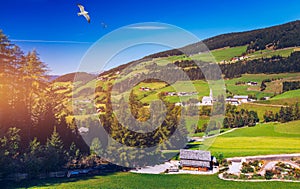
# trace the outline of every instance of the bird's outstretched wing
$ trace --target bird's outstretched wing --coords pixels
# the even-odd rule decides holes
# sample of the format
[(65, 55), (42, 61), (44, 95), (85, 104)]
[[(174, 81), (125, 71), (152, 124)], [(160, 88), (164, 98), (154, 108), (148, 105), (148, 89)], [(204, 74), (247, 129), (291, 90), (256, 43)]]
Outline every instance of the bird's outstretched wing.
[(83, 12), (85, 11), (85, 10), (83, 5), (79, 4), (77, 5), (82, 13)]
[(89, 24), (90, 22), (90, 16), (88, 14), (84, 14), (84, 16), (88, 22)]

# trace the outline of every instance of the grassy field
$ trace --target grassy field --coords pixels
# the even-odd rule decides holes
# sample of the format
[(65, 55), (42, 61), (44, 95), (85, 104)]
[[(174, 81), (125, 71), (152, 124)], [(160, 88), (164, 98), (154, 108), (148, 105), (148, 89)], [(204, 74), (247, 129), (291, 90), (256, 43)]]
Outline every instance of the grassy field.
[[(186, 122), (186, 126), (189, 133), (192, 133), (192, 136), (195, 136), (195, 134), (193, 134), (195, 130), (195, 129), (196, 124), (198, 128), (202, 128), (203, 124), (208, 123), (210, 119), (210, 117), (206, 116), (201, 116), (199, 117), (195, 116), (191, 116), (187, 118)], [(204, 133), (201, 134), (204, 135)], [(198, 119), (198, 124), (197, 122)], [(198, 136), (197, 133), (196, 135)]]
[(269, 58), (276, 55), (279, 55), (283, 57), (287, 57), (291, 55), (290, 54), (294, 51), (294, 47), (290, 48), (275, 50), (270, 50), (268, 49), (260, 51), (257, 51), (249, 55), (250, 59), (267, 58)]
[[(243, 74), (242, 77), (232, 79), (228, 80), (225, 80), (226, 86), (227, 89), (231, 92), (235, 94), (244, 95), (253, 95), (259, 98), (263, 97), (268, 96), (270, 97), (274, 95), (274, 93), (278, 93), (278, 87), (282, 86), (278, 83), (287, 80), (291, 80), (300, 79), (299, 77), (299, 73), (282, 73), (280, 74)], [(267, 87), (265, 91), (260, 91), (260, 87), (261, 83), (264, 79), (271, 79), (274, 78), (282, 78), (282, 80), (278, 80), (270, 83), (267, 83)], [(258, 83), (258, 85), (253, 87), (250, 87), (246, 85), (235, 85), (236, 82), (247, 82), (249, 81), (253, 81)]]
[[(256, 155), (276, 154), (291, 153), (300, 153), (300, 121), (294, 121), (287, 123), (277, 123), (259, 124), (255, 127), (241, 128), (229, 133), (222, 135), (218, 137), (208, 139), (204, 143), (200, 148), (209, 150), (214, 154), (219, 152), (223, 153), (225, 157), (245, 156)], [(291, 132), (287, 132), (291, 129)]]
[(242, 53), (246, 52), (247, 46), (246, 44), (245, 46), (241, 46), (229, 48), (218, 49), (210, 51), (210, 53), (204, 53), (195, 55), (191, 57), (192, 59), (196, 60), (200, 60), (208, 62), (213, 61), (214, 61), (213, 58), (214, 58), (216, 62), (221, 62), (219, 61), (225, 60), (227, 61), (236, 56), (241, 56), (242, 54)]
[[(22, 184), (24, 185), (19, 188), (46, 188), (69, 189), (69, 188), (76, 189), (87, 188), (91, 189), (95, 188), (100, 189), (100, 188), (111, 189), (141, 189), (139, 188), (148, 189), (155, 189), (153, 188), (165, 189), (169, 188), (180, 189), (229, 189), (227, 188), (233, 189), (241, 188), (239, 189), (251, 188), (255, 189), (294, 188), (299, 188), (300, 184), (298, 183), (274, 182), (264, 182), (260, 183), (246, 182), (241, 182), (225, 181), (218, 178), (217, 175), (158, 175), (141, 174), (127, 173), (119, 173), (110, 175), (102, 176), (97, 176), (89, 178), (77, 179), (76, 178), (70, 179), (59, 179), (45, 180)], [(14, 186), (14, 188), (18, 186)]]
[(300, 89), (296, 90), (288, 91), (286, 92), (281, 94), (274, 97), (269, 100), (265, 101), (259, 101), (258, 103), (270, 104), (285, 105), (293, 105), (297, 102), (300, 102)]
[(258, 117), (259, 117), (261, 123), (263, 120), (263, 115), (264, 115), (266, 111), (272, 111), (274, 113), (279, 112), (280, 108), (281, 107), (276, 107), (269, 105), (265, 104), (267, 105), (264, 106), (257, 104), (249, 103), (245, 103), (238, 106), (237, 107), (238, 110), (245, 109), (249, 111), (251, 111), (252, 110), (257, 112), (258, 113)]
[[(143, 86), (148, 87), (156, 89), (148, 92), (144, 91), (137, 91), (137, 88), (133, 89), (137, 92), (134, 93), (137, 94), (140, 98), (141, 96), (140, 100), (144, 103), (148, 103), (154, 100), (158, 100), (158, 94), (162, 92), (193, 92), (197, 91), (198, 92), (198, 96), (194, 95), (195, 96), (189, 96), (181, 97), (181, 101), (185, 101), (191, 98), (201, 98), (204, 96), (209, 94), (209, 88), (207, 82), (206, 82), (202, 80), (197, 80), (195, 81), (179, 81), (169, 86), (165, 86), (166, 84), (162, 82), (155, 82), (154, 84), (150, 83), (146, 85)], [(167, 100), (172, 103), (179, 102), (180, 100), (178, 96), (166, 96)]]
[(300, 89), (296, 90), (288, 91), (282, 94), (278, 95), (271, 99), (272, 100), (276, 100), (290, 98), (299, 98), (300, 100)]

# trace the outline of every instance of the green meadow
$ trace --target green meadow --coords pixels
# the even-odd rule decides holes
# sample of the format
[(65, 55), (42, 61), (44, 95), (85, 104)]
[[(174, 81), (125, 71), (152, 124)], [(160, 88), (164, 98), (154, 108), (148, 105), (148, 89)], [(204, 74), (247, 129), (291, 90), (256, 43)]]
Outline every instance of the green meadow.
[(276, 55), (279, 55), (283, 57), (287, 57), (291, 55), (290, 54), (294, 51), (294, 47), (290, 48), (274, 50), (266, 49), (261, 51), (257, 51), (249, 55), (250, 59), (267, 58), (269, 58)]
[(77, 189), (85, 188), (92, 189), (141, 189), (139, 188), (148, 189), (170, 189), (168, 188), (177, 189), (216, 189), (239, 188), (243, 189), (246, 188), (260, 189), (289, 188), (299, 188), (299, 183), (275, 182), (240, 182), (226, 181), (219, 179), (217, 175), (168, 175), (164, 174), (156, 175), (145, 174), (123, 173), (118, 173), (109, 175), (102, 176), (98, 176), (87, 178), (56, 179), (46, 180), (32, 181), (29, 183), (24, 183), (17, 186), (13, 186), (10, 188), (37, 188), (44, 189), (48, 188), (65, 189), (70, 189), (68, 188)]
[(191, 59), (195, 60), (199, 60), (207, 62), (215, 62), (213, 61), (219, 62), (223, 60), (225, 60), (227, 61), (236, 56), (241, 56), (242, 54), (242, 53), (246, 52), (247, 46), (246, 44), (245, 46), (241, 46), (229, 48), (226, 48), (218, 49), (210, 51), (210, 53), (204, 53), (191, 56)]
[(283, 93), (272, 98), (271, 100), (278, 100), (290, 98), (296, 98), (300, 99), (300, 89), (296, 90), (288, 91), (284, 93)]
[(269, 100), (265, 101), (259, 101), (258, 103), (270, 104), (285, 105), (292, 105), (298, 102), (300, 102), (300, 89), (296, 90), (288, 91), (279, 95), (277, 95)]
[[(270, 97), (277, 93), (277, 94), (281, 91), (282, 85), (281, 87), (280, 82), (287, 80), (299, 80), (299, 73), (283, 73), (279, 74), (243, 74), (242, 77), (230, 79), (226, 79), (225, 82), (227, 90), (234, 94), (245, 95), (250, 95), (250, 94), (257, 97), (258, 99), (262, 97)], [(260, 91), (260, 86), (262, 81), (266, 79), (272, 79), (272, 78), (276, 79), (280, 79), (282, 80), (278, 80), (268, 83), (267, 82), (267, 87), (265, 91)], [(256, 86), (249, 86), (245, 84), (243, 85), (236, 85), (237, 82), (247, 82), (249, 81), (253, 81), (258, 83), (258, 85)]]
[(265, 104), (266, 105), (251, 103), (246, 103), (242, 104), (238, 106), (237, 107), (238, 110), (244, 109), (250, 111), (252, 110), (257, 112), (258, 116), (260, 120), (260, 122), (263, 122), (264, 119), (263, 116), (264, 115), (266, 111), (272, 111), (274, 113), (279, 112), (280, 108), (279, 106), (277, 107), (275, 107), (271, 105)]
[(300, 121), (292, 121), (294, 122), (282, 123), (275, 123), (259, 124), (254, 127), (239, 128), (229, 133), (227, 133), (218, 137), (211, 138), (205, 141), (204, 144), (199, 146), (200, 149), (206, 149), (210, 150), (214, 154), (219, 153), (223, 153), (225, 157), (247, 156), (260, 155), (274, 154), (295, 153), (300, 153)]

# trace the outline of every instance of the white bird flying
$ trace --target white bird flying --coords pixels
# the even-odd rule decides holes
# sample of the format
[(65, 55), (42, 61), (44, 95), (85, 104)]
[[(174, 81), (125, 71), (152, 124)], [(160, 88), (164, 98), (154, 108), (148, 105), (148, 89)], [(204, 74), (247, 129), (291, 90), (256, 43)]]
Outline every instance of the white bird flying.
[(101, 21), (101, 25), (104, 29), (108, 27), (106, 23), (102, 22)]
[(89, 16), (87, 11), (85, 11), (85, 9), (83, 5), (79, 4), (78, 5), (78, 6), (80, 10), (80, 13), (79, 11), (78, 16), (84, 16), (88, 22), (89, 24), (90, 22), (90, 16)]

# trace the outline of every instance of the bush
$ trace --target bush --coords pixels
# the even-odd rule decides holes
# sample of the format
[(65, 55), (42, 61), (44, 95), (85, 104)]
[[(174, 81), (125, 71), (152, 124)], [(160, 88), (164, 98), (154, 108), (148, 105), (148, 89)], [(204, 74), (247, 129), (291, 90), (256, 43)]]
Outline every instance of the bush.
[(252, 177), (252, 179), (264, 179), (264, 177), (259, 174), (253, 174)]
[(233, 179), (237, 179), (240, 178), (236, 175), (227, 173), (224, 173), (223, 176), (224, 178)]
[(274, 173), (270, 170), (266, 170), (265, 177), (268, 181), (269, 180), (273, 178), (272, 177), (274, 176)]
[(244, 174), (240, 174), (240, 177), (239, 178), (244, 180), (248, 180), (250, 178), (248, 176)]
[(242, 173), (253, 173), (255, 170), (254, 169), (250, 164), (249, 162), (249, 164), (245, 162), (242, 164), (243, 166), (241, 170)]

